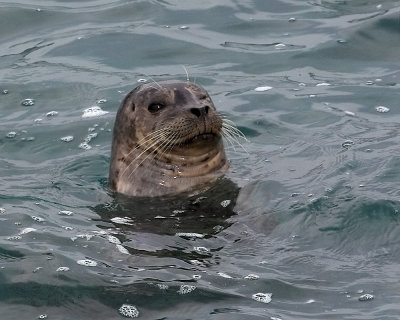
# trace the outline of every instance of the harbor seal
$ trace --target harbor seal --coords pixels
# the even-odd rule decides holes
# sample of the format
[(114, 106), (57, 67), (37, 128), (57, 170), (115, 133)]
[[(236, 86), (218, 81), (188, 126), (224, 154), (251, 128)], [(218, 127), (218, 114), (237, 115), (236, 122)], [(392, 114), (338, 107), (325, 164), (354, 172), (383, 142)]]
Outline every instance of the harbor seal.
[(131, 90), (123, 100), (117, 113), (114, 127), (109, 174), (109, 182), (112, 189), (125, 195), (151, 197), (175, 194), (185, 191), (189, 191), (214, 180), (225, 172), (230, 166), (225, 154), (222, 138), (222, 132), (223, 122), (206, 90), (198, 85), (188, 81), (163, 81), (143, 84)]

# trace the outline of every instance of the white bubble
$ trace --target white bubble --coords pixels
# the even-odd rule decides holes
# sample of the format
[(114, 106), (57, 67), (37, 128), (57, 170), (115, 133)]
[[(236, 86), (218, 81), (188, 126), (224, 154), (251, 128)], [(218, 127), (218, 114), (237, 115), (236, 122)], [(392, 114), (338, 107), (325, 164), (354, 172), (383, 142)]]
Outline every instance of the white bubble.
[(70, 216), (74, 214), (72, 213), (74, 212), (66, 210), (62, 210), (57, 213), (60, 215)]
[(195, 290), (196, 288), (195, 286), (189, 285), (181, 285), (179, 290), (177, 292), (180, 294), (186, 294), (191, 292)]
[(344, 111), (345, 115), (350, 116), (355, 116), (355, 113), (350, 111)]
[(179, 27), (179, 29), (184, 30), (190, 29), (189, 28), (189, 26), (183, 25)]
[(11, 236), (6, 239), (12, 241), (17, 241), (22, 239), (22, 237), (18, 235), (14, 236)]
[(291, 19), (290, 17), (288, 21), (291, 22), (295, 22), (296, 20), (296, 18), (295, 17), (291, 17)]
[(40, 122), (44, 119), (39, 118), (33, 120), (35, 121), (33, 122), (38, 123)]
[(48, 315), (46, 314), (41, 314), (43, 315), (39, 315), (38, 318), (39, 319), (47, 319), (48, 317)]
[(259, 279), (259, 276), (254, 274), (250, 274), (246, 276), (243, 278), (249, 280), (254, 280)]
[(86, 118), (95, 117), (101, 116), (110, 113), (107, 111), (102, 110), (99, 106), (93, 106), (88, 108), (84, 110), (83, 111), (82, 118)]
[(375, 107), (375, 110), (380, 113), (386, 113), (390, 111), (390, 108), (383, 106), (379, 106)]
[(110, 235), (109, 236), (108, 234), (107, 239), (110, 243), (117, 244), (121, 244), (121, 242), (117, 237)]
[(258, 301), (258, 302), (267, 303), (271, 302), (272, 298), (272, 293), (257, 293), (252, 295), (252, 299)]
[(224, 206), (224, 208), (228, 206), (229, 206), (229, 205), (231, 202), (231, 200), (225, 200), (220, 203), (223, 208)]
[(267, 86), (259, 86), (261, 87), (256, 87), (254, 90), (258, 92), (268, 91), (269, 90), (273, 89), (273, 87)]
[(227, 274), (222, 272), (219, 272), (216, 274), (224, 278), (228, 279), (232, 279), (232, 277), (231, 276)]
[(360, 301), (369, 301), (374, 299), (374, 296), (371, 294), (363, 294), (365, 295), (361, 295), (358, 299)]
[(13, 138), (18, 134), (14, 131), (11, 131), (7, 133), (6, 136), (8, 138)]
[(199, 280), (203, 277), (200, 275), (194, 275), (191, 277), (195, 280)]
[(142, 79), (138, 79), (137, 82), (142, 83), (148, 82), (147, 81), (147, 79), (146, 79), (140, 78)]
[(197, 233), (192, 233), (178, 232), (180, 233), (176, 233), (176, 236), (180, 237), (193, 238), (204, 238), (205, 236), (205, 235)]
[(29, 228), (29, 227), (27, 228), (23, 228), (25, 229), (21, 230), (20, 235), (26, 234), (32, 232), (37, 231), (37, 229), (33, 228)]
[(279, 43), (275, 45), (276, 50), (277, 49), (281, 49), (285, 47), (286, 47), (286, 45), (282, 43)]
[(24, 99), (21, 103), (21, 105), (26, 106), (33, 106), (35, 104), (35, 100), (30, 98), (26, 98), (28, 99)]
[(46, 221), (46, 220), (40, 217), (34, 216), (30, 217), (37, 222), (42, 222)]
[(96, 102), (99, 104), (103, 104), (107, 102), (107, 100), (105, 99), (100, 99)]
[(130, 254), (128, 250), (122, 245), (121, 244), (117, 244), (116, 247), (120, 253), (124, 254), (128, 254), (128, 255)]
[(329, 86), (332, 84), (324, 82), (323, 83), (319, 83), (316, 85), (317, 87), (322, 86)]
[(97, 266), (97, 262), (89, 259), (82, 259), (84, 260), (79, 260), (78, 259), (77, 264), (89, 267), (92, 267)]
[(170, 287), (166, 284), (157, 284), (157, 287), (162, 290), (166, 290)]
[(114, 217), (116, 218), (111, 218), (111, 221), (117, 224), (130, 225), (132, 225), (133, 220), (131, 218), (125, 217)]
[(208, 248), (199, 246), (197, 247), (195, 247), (192, 249), (198, 253), (202, 254), (206, 254), (210, 252), (210, 250)]
[(78, 147), (85, 150), (88, 150), (92, 148), (88, 143), (84, 142), (80, 144), (79, 145)]
[(70, 270), (70, 268), (68, 267), (60, 267), (58, 268), (57, 268), (56, 272), (66, 272)]
[(58, 115), (58, 112), (57, 111), (51, 111), (45, 114), (47, 115), (45, 116), (50, 117)]
[(139, 312), (137, 308), (135, 306), (127, 304), (123, 304), (118, 310), (121, 315), (128, 318), (136, 318), (139, 316)]
[(6, 211), (6, 209), (5, 208), (1, 208), (0, 206), (0, 214), (4, 214)]

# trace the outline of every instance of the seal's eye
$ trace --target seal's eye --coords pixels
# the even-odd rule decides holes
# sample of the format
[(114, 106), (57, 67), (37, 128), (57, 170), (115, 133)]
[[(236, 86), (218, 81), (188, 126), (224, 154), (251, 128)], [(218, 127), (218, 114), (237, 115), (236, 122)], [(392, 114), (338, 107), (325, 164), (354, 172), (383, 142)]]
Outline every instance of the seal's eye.
[(156, 113), (157, 112), (165, 107), (165, 105), (160, 103), (153, 103), (148, 106), (148, 111), (152, 113)]
[(208, 96), (205, 94), (201, 94), (203, 95), (200, 95), (199, 99), (201, 100), (205, 100), (208, 99)]

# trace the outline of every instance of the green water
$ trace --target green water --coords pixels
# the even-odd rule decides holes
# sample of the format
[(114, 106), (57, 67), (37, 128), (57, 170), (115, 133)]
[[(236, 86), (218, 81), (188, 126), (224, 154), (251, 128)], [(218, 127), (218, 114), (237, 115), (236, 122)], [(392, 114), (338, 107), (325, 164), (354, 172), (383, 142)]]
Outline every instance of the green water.
[[(400, 155), (400, 1), (249, 0), (197, 1), (28, 1), (0, 2), (0, 300), (1, 319), (123, 319), (118, 309), (126, 303), (138, 309), (140, 319), (387, 319), (399, 319), (400, 233), (399, 201)], [(243, 148), (226, 145), (232, 167), (225, 180), (215, 185), (202, 201), (184, 196), (166, 199), (141, 200), (115, 196), (108, 188), (107, 181), (113, 123), (120, 100), (141, 80), (186, 79), (185, 67), (191, 80), (207, 88), (218, 110), (238, 125), (248, 138)], [(106, 114), (82, 118), (85, 110), (98, 105)], [(270, 303), (255, 300), (256, 293), (272, 293)], [(272, 87), (263, 91), (254, 90), (260, 87)]]

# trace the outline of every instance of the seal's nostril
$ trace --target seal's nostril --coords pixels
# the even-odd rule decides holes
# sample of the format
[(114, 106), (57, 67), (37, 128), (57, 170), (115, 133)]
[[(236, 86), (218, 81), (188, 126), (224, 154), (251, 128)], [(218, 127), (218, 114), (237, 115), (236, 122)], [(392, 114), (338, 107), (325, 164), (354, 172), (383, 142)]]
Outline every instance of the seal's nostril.
[(190, 109), (191, 113), (192, 113), (198, 117), (202, 116), (203, 115), (207, 115), (209, 110), (209, 106), (204, 106), (206, 107), (198, 108), (192, 108)]

